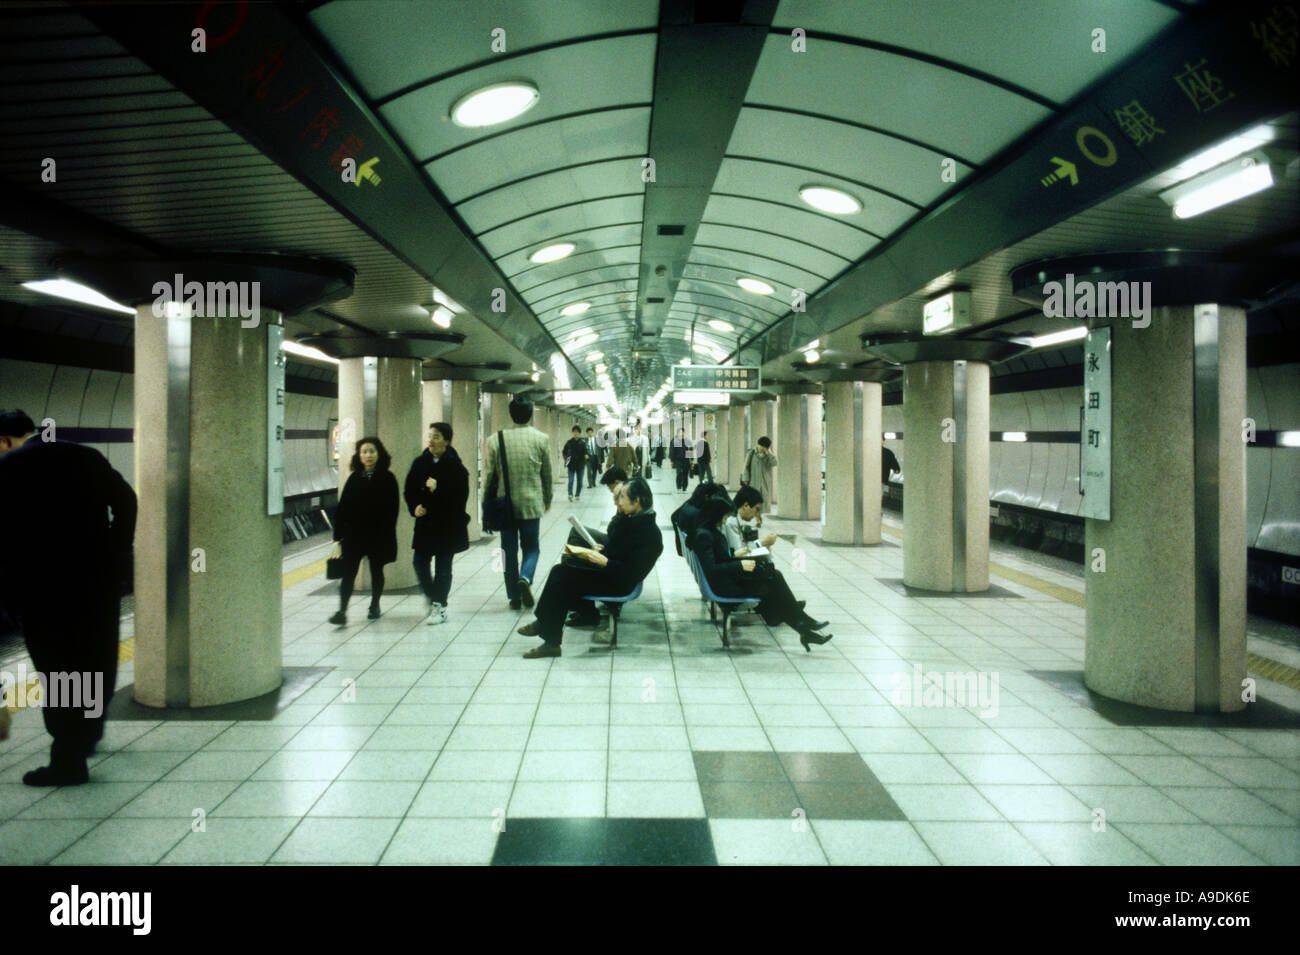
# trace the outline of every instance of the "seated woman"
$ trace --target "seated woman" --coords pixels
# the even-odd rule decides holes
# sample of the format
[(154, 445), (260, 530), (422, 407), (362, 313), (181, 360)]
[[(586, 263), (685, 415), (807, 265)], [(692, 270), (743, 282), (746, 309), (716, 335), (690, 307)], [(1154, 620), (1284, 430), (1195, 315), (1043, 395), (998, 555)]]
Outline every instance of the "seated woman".
[(711, 499), (703, 505), (692, 546), (710, 587), (720, 596), (737, 597), (755, 596), (760, 598), (758, 610), (770, 627), (784, 622), (798, 632), (804, 649), (810, 652), (810, 644), (824, 644), (832, 638), (833, 634), (821, 634), (814, 632), (828, 625), (826, 621), (816, 621), (806, 614), (791, 592), (782, 574), (770, 562), (763, 565), (752, 559), (733, 559), (722, 529), (723, 520), (732, 512), (730, 506), (721, 500)]
[(663, 549), (662, 537), (653, 508), (653, 496), (647, 482), (641, 478), (633, 478), (624, 483), (618, 494), (617, 503), (621, 518), (611, 522), (607, 539), (602, 550), (565, 547), (590, 564), (589, 568), (573, 566), (563, 562), (552, 567), (535, 610), (536, 620), (518, 629), (521, 635), (543, 637), (544, 644), (524, 654), (529, 659), (561, 655), (562, 635), (566, 612), (580, 608), (586, 595), (627, 595), (647, 576)]

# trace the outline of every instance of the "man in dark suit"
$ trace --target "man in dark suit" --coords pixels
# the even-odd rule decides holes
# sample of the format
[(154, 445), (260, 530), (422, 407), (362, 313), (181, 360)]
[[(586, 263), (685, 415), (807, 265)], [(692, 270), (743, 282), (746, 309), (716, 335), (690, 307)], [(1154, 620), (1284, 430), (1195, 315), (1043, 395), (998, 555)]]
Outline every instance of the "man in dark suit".
[(565, 613), (581, 606), (584, 595), (620, 595), (629, 593), (647, 576), (663, 549), (662, 537), (653, 508), (653, 495), (645, 479), (633, 478), (625, 483), (619, 493), (618, 506), (622, 518), (611, 523), (608, 538), (602, 551), (584, 550), (580, 556), (591, 565), (590, 569), (561, 563), (551, 569), (536, 609), (536, 620), (519, 629), (521, 635), (542, 637), (544, 644), (524, 654), (525, 659), (560, 656)]
[(0, 596), (21, 623), (27, 648), (38, 672), (46, 678), (43, 720), (53, 739), (49, 765), (24, 774), (23, 783), (34, 786), (75, 785), (88, 782), (86, 759), (102, 737), (105, 713), (117, 678), (119, 603), (123, 582), (129, 579), (138, 500), (131, 487), (97, 450), (85, 446), (38, 438), (31, 418), (21, 411), (0, 411), (0, 504), (4, 509), (5, 528), (0, 537)]

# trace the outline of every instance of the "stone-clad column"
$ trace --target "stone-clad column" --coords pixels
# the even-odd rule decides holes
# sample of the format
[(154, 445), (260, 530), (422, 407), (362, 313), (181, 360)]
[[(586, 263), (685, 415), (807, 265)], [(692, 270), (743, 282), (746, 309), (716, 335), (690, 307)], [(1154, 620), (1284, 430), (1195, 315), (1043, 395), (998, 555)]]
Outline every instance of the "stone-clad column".
[(989, 366), (986, 362), (929, 360), (906, 364), (904, 382), (904, 424), (908, 461), (904, 509), (904, 582), (911, 587), (944, 592), (975, 592), (988, 590), (989, 516)]
[(842, 544), (879, 544), (881, 539), (881, 489), (878, 477), (881, 465), (881, 383), (871, 381), (828, 381), (825, 386), (826, 446), (826, 519), (822, 534), (825, 542)]
[(453, 430), (453, 445), (467, 470), (469, 481), (469, 491), (466, 507), (470, 517), (467, 531), (471, 544), (482, 537), (479, 464), (480, 452), (479, 439), (480, 383), (469, 380), (448, 381), (450, 401), (444, 420), (448, 420)]
[(822, 397), (815, 386), (791, 386), (777, 400), (778, 463), (776, 478), (777, 492), (779, 503), (778, 514), (781, 518), (800, 520), (819, 519), (821, 510), (821, 433)]
[(1111, 403), (1110, 520), (1086, 519), (1086, 624), (1085, 683), (1096, 693), (1139, 705), (1186, 712), (1229, 712), (1244, 709), (1242, 684), (1246, 676), (1246, 556), (1245, 449), (1241, 427), (1246, 414), (1246, 320), (1240, 307), (1210, 305), (1155, 307), (1148, 327), (1134, 328), (1131, 320), (1093, 321), (1093, 327), (1111, 324)]
[(729, 475), (728, 486), (733, 491), (739, 487), (739, 480), (747, 452), (750, 445), (747, 441), (746, 432), (746, 404), (737, 405), (733, 404), (727, 413), (729, 434), (727, 450)]

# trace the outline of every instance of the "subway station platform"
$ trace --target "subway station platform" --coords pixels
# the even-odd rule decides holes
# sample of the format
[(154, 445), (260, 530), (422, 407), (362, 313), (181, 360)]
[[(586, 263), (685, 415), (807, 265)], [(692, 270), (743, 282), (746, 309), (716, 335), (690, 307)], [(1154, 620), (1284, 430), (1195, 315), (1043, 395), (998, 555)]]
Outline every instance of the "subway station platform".
[[(593, 643), (591, 631), (567, 629), (560, 659), (523, 660), (536, 641), (514, 633), (531, 615), (509, 611), (490, 538), (458, 557), (447, 625), (426, 626), (424, 598), (413, 592), (384, 596), (382, 619), (365, 620), (366, 594), (355, 595), (344, 628), (325, 622), (337, 606), (337, 586), (321, 573), (324, 549), (307, 546), (285, 562), (283, 697), (237, 718), (155, 719), (128, 701), (133, 672), (129, 621), (105, 743), (90, 764), (91, 784), (49, 791), (22, 786), (22, 772), (45, 763), (48, 740), (35, 709), (14, 712), (13, 739), (0, 753), (0, 858), (11, 864), (483, 864), (1293, 865), (1300, 861), (1300, 691), (1260, 678), (1261, 704), (1247, 714), (1204, 717), (1106, 705), (1083, 690), (1082, 579), (1017, 549), (994, 544), (992, 594), (934, 597), (901, 593), (901, 526), (887, 526), (884, 544), (862, 548), (823, 546), (818, 523), (768, 517), (779, 568), (835, 638), (805, 654), (793, 632), (741, 616), (730, 651), (724, 651), (687, 567), (669, 543), (638, 600), (626, 607), (615, 652)], [(606, 492), (586, 489), (576, 505), (564, 501), (558, 498), (544, 520), (535, 594), (564, 541), (569, 512), (602, 526), (612, 511)], [(1295, 671), (1294, 627), (1256, 636), (1252, 617), (1251, 673), (1266, 654), (1286, 682)], [(682, 499), (662, 470), (652, 482), (661, 527)], [(920, 691), (929, 673), (948, 678), (942, 699)], [(982, 673), (984, 682), (968, 698), (953, 679)]]

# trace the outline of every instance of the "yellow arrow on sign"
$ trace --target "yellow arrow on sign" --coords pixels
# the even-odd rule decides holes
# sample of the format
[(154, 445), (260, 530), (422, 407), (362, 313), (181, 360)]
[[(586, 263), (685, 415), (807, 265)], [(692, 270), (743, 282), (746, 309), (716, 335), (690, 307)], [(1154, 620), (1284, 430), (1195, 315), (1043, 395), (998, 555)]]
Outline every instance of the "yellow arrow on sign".
[(1056, 165), (1056, 170), (1041, 180), (1041, 184), (1046, 187), (1061, 179), (1069, 178), (1071, 186), (1078, 185), (1077, 167), (1074, 163), (1058, 157), (1052, 157), (1051, 161)]

